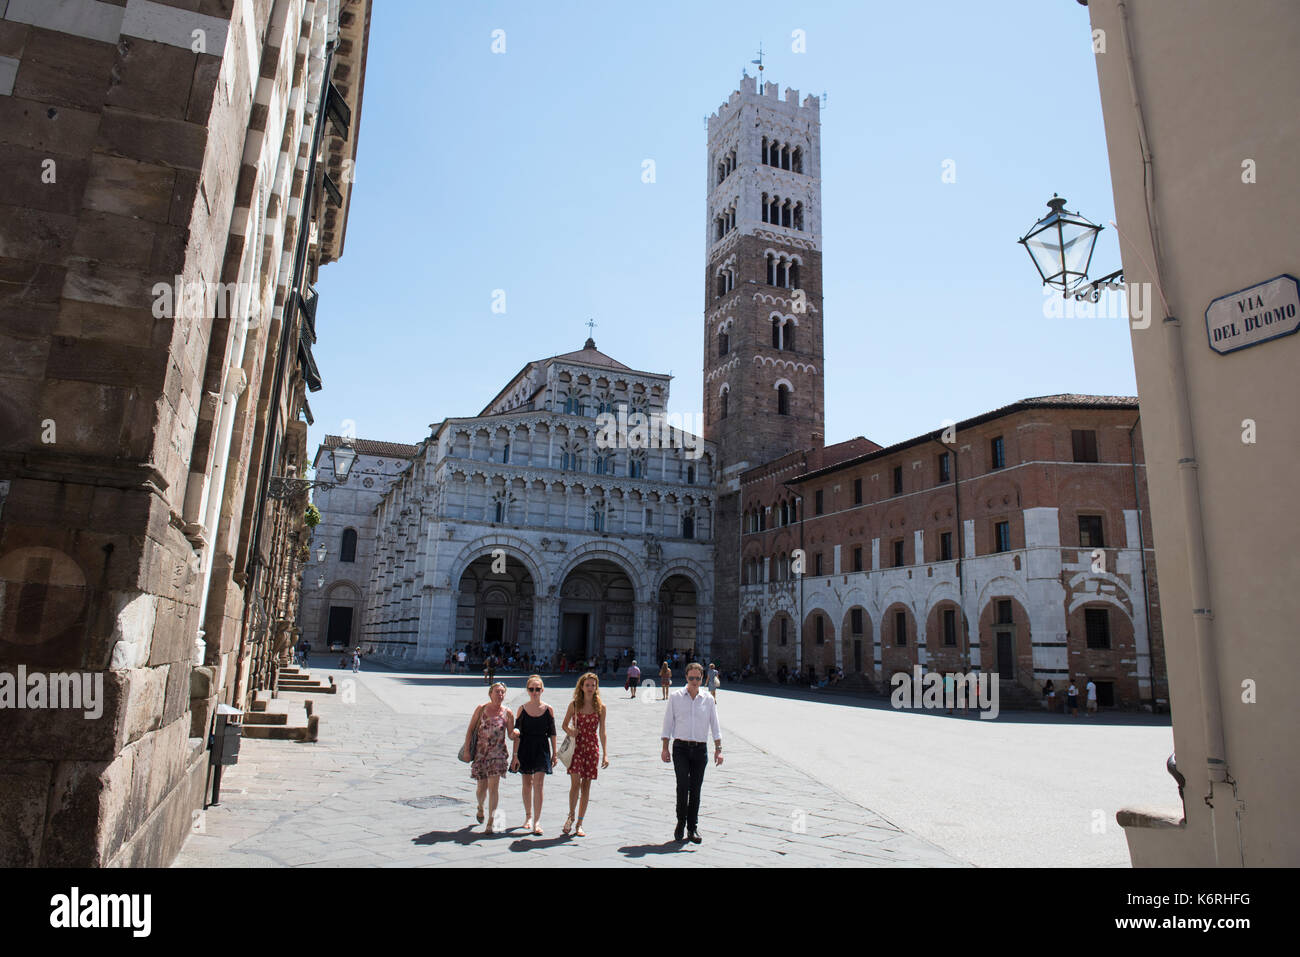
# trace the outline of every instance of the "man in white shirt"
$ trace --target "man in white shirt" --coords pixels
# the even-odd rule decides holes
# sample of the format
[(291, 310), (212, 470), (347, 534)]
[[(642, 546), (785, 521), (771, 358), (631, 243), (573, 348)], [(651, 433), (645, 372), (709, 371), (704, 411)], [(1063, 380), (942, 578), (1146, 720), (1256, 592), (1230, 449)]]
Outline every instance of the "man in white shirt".
[(1086, 713), (1096, 713), (1098, 705), (1096, 684), (1088, 677), (1086, 685)]
[(457, 655), (457, 662), (459, 671), (463, 673), (467, 670), (466, 666), (467, 658), (466, 652), (462, 648)]
[[(661, 760), (674, 765), (677, 787), (675, 840), (682, 841), (684, 829), (689, 833), (689, 840), (697, 845), (703, 842), (697, 830), (702, 782), (707, 762), (707, 743), (710, 733), (715, 742), (715, 763), (720, 766), (723, 762), (720, 733), (715, 701), (711, 695), (701, 693), (704, 676), (703, 666), (693, 661), (686, 667), (686, 687), (673, 692), (669, 698), (663, 725)], [(670, 738), (674, 741), (671, 756), (669, 749)]]

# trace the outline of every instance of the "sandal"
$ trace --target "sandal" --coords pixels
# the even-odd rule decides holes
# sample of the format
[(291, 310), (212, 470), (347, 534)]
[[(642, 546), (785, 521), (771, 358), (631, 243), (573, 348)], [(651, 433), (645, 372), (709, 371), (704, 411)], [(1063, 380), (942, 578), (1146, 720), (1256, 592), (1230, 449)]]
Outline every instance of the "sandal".
[(477, 823), (484, 823), (484, 810), (482, 804), (479, 804), (477, 808)]
[(522, 829), (526, 832), (533, 831), (533, 822), (531, 817), (526, 819), (523, 825)]
[(586, 835), (582, 827), (582, 818), (578, 818), (574, 832), (575, 836), (580, 837), (585, 837)]
[(492, 822), (489, 820), (486, 825), (484, 833), (490, 835), (494, 833)]
[(536, 836), (543, 836), (543, 828), (539, 825), (535, 825), (532, 830), (532, 834)]
[(574, 818), (572, 813), (570, 813), (565, 822), (562, 828), (562, 833), (569, 834), (574, 822)]

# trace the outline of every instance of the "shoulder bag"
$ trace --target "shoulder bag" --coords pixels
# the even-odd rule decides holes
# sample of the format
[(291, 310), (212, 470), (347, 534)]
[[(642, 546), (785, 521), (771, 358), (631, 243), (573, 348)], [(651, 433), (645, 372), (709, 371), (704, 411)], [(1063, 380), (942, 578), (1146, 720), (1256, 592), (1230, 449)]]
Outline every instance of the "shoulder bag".
[(479, 706), (476, 712), (476, 716), (474, 727), (471, 733), (469, 748), (467, 753), (464, 747), (458, 752), (458, 759), (464, 763), (472, 763), (477, 752), (478, 726), (481, 720), (483, 706)]
[[(557, 751), (559, 761), (563, 764), (565, 768), (569, 767), (573, 757), (576, 746), (576, 739), (574, 735), (566, 733), (565, 739), (560, 745)], [(578, 714), (575, 707), (574, 713), (573, 724), (576, 731)]]

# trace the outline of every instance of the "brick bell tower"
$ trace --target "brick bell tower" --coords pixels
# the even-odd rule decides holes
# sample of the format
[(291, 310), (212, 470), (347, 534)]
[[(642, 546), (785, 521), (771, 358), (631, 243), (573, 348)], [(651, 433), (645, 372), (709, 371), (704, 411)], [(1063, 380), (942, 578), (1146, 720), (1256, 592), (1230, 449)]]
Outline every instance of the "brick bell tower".
[(711, 653), (731, 666), (750, 659), (739, 632), (740, 474), (788, 453), (824, 444), (824, 412), (820, 186), (820, 99), (809, 94), (800, 104), (798, 90), (786, 89), (782, 99), (774, 82), (757, 89), (757, 79), (747, 76), (708, 122), (704, 359), (704, 436), (718, 447), (718, 496), (715, 517), (715, 635)]

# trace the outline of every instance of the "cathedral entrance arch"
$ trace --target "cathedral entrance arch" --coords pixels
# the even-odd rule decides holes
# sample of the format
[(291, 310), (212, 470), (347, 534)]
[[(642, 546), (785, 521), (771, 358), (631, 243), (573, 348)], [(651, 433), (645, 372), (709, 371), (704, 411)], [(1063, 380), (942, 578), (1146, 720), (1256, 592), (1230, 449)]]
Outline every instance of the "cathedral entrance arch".
[(663, 661), (676, 650), (685, 657), (697, 647), (698, 594), (694, 583), (685, 575), (675, 574), (666, 579), (660, 589), (658, 597), (659, 607), (659, 633), (657, 645), (657, 661)]
[(455, 629), (455, 648), (468, 650), (473, 655), (490, 655), (531, 654), (533, 647), (533, 626), (535, 585), (532, 575), (521, 560), (506, 554), (504, 571), (493, 571), (494, 558), (489, 554), (476, 559), (467, 566), (460, 579)]
[(571, 662), (589, 660), (597, 654), (604, 658), (620, 655), (624, 649), (633, 648), (633, 634), (635, 593), (632, 581), (622, 567), (607, 559), (590, 559), (579, 564), (568, 573), (561, 585), (559, 650)]

